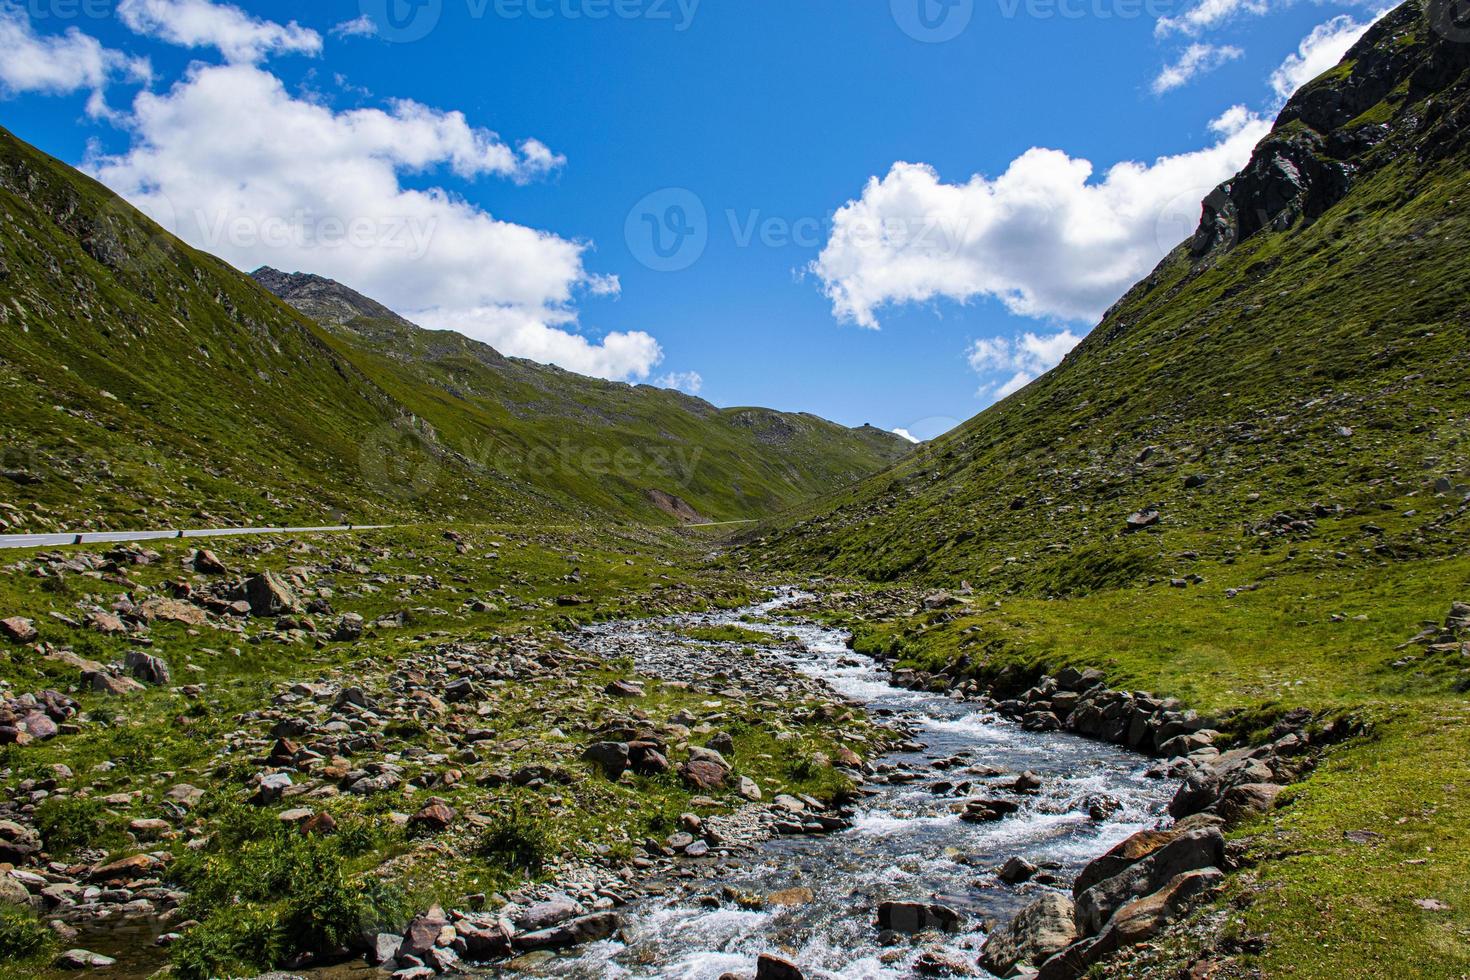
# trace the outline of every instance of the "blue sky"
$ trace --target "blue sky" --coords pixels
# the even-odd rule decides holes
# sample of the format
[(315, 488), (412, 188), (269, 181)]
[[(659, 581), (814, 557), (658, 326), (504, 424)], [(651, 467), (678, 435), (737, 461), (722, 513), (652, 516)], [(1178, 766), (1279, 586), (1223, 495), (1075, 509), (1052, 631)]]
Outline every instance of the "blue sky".
[(28, 0), (0, 11), (0, 109), (5, 127), (63, 160), (91, 171), (188, 240), (248, 269), (262, 263), (336, 277), (426, 324), (460, 329), (510, 352), (613, 378), (681, 386), (722, 405), (761, 404), (933, 436), (1046, 370), (1093, 325), (1099, 312), (1190, 230), (1205, 190), (1239, 168), (1288, 92), (1335, 61), (1381, 8), (1367, 4), (1274, 0), (360, 0), (226, 5), (203, 0)]

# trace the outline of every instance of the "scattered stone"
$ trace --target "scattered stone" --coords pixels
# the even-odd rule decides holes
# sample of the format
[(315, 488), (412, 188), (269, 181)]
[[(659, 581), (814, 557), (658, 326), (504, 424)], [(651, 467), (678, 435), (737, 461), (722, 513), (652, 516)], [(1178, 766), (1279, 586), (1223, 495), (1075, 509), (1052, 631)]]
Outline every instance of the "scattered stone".
[(0, 620), (0, 633), (13, 642), (20, 643), (28, 643), (33, 642), (38, 638), (39, 633), (32, 620), (21, 617), (13, 617)]

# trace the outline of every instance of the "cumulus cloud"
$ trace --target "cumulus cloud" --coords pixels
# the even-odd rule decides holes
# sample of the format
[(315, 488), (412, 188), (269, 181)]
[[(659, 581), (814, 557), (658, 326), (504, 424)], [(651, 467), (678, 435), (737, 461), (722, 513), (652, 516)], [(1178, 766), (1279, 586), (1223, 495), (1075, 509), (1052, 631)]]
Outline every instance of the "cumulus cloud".
[(214, 47), (230, 62), (255, 63), (272, 54), (282, 53), (319, 54), (323, 45), (319, 33), (293, 21), (285, 25), (253, 17), (236, 6), (215, 4), (207, 0), (121, 0), (116, 12), (126, 26), (134, 32), (185, 47)]
[(1161, 17), (1155, 24), (1155, 34), (1161, 37), (1176, 33), (1195, 36), (1220, 25), (1242, 14), (1260, 16), (1270, 12), (1271, 0), (1201, 0), (1178, 17)]
[(967, 354), (970, 365), (977, 373), (990, 379), (981, 387), (979, 394), (1001, 399), (1018, 390), (1059, 363), (1065, 355), (1083, 339), (1067, 328), (1050, 334), (1027, 333), (1013, 338), (1000, 337), (984, 338), (974, 341)]
[(7, 2), (0, 3), (0, 95), (10, 96), (30, 92), (56, 95), (90, 89), (94, 94), (89, 110), (94, 116), (106, 110), (100, 92), (110, 81), (121, 78), (137, 81), (146, 81), (151, 75), (148, 61), (106, 48), (97, 40), (73, 27), (58, 35), (43, 36), (36, 34), (23, 8)]
[(1155, 94), (1160, 95), (1183, 86), (1195, 78), (1243, 56), (1243, 50), (1235, 46), (1195, 43), (1187, 47), (1174, 62), (1164, 67), (1153, 81), (1152, 89)]
[(906, 429), (902, 427), (898, 427), (890, 430), (892, 433), (899, 436), (909, 442), (917, 444), (923, 441), (916, 437)]
[(1053, 149), (1031, 148), (993, 180), (976, 174), (963, 184), (945, 183), (930, 165), (899, 162), (884, 176), (870, 178), (861, 196), (838, 209), (827, 244), (809, 269), (820, 280), (837, 318), (877, 329), (879, 308), (893, 304), (994, 297), (1017, 315), (1091, 322), (1192, 230), (1205, 194), (1246, 164), (1253, 146), (1271, 127), (1266, 119), (1236, 108), (1211, 124), (1217, 141), (1206, 148), (1145, 163), (1118, 162), (1095, 181), (1093, 163)]
[[(452, 328), (491, 343), (510, 355), (552, 361), (575, 371), (610, 378), (644, 378), (663, 356), (654, 338), (642, 333), (611, 334), (594, 343), (576, 332), (575, 300), (580, 296), (616, 294), (618, 280), (588, 271), (583, 260), (589, 244), (504, 221), (439, 187), (423, 186), (423, 176), (443, 167), (466, 179), (489, 175), (521, 180), (541, 173), (562, 159), (532, 140), (515, 150), (492, 132), (470, 126), (463, 115), (402, 100), (380, 108), (343, 111), (290, 95), (276, 76), (250, 65), (195, 65), (168, 92), (139, 94), (127, 123), (133, 141), (126, 153), (88, 158), (86, 169), (190, 243), (247, 270), (265, 264), (291, 271), (306, 269), (341, 281), (428, 325)], [(399, 180), (407, 172), (419, 178), (411, 188)]]
[(697, 371), (686, 371), (684, 372), (671, 372), (664, 375), (655, 382), (659, 387), (669, 388), (681, 391), (687, 394), (697, 396), (702, 391), (703, 379)]
[(1296, 52), (1288, 56), (1272, 74), (1269, 84), (1282, 104), (1305, 84), (1338, 64), (1350, 49), (1376, 21), (1386, 14), (1386, 10), (1378, 13), (1366, 22), (1359, 22), (1349, 15), (1340, 15), (1318, 26), (1301, 41)]
[(340, 22), (329, 31), (333, 36), (342, 37), (358, 37), (373, 36), (377, 34), (377, 23), (367, 14), (365, 13), (356, 18)]

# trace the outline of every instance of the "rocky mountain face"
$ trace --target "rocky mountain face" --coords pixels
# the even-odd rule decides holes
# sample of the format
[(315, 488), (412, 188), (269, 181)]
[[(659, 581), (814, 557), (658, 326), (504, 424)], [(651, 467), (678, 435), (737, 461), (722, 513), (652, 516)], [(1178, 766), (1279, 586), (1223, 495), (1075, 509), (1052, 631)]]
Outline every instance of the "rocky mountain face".
[(1297, 92), (1243, 171), (1208, 195), (1198, 230), (1120, 301), (1060, 367), (882, 474), (811, 509), (776, 533), (777, 552), (820, 555), (829, 567), (879, 578), (987, 579), (1008, 587), (1060, 593), (1075, 589), (1079, 555), (1106, 569), (1100, 578), (1117, 584), (1164, 572), (1171, 561), (1157, 543), (1166, 531), (1186, 550), (1233, 548), (1347, 530), (1346, 520), (1393, 510), (1370, 543), (1352, 532), (1350, 553), (1366, 560), (1444, 553), (1459, 542), (1453, 530), (1470, 477), (1465, 420), (1470, 226), (1464, 202), (1470, 159), (1470, 45), (1438, 23), (1441, 8), (1411, 1), (1379, 21), (1337, 67)]
[[(677, 392), (606, 382), (511, 358), (453, 332), (422, 330), (366, 297), (327, 279), (259, 270), (257, 283), (209, 255), (191, 249), (95, 182), (0, 130), (0, 386), (3, 396), (0, 531), (227, 523), (387, 522), (428, 516), (486, 519), (613, 518), (669, 523), (676, 519), (653, 503), (649, 490), (675, 495), (712, 520), (759, 517), (877, 471), (907, 450), (897, 438), (761, 409), (724, 410)], [(764, 422), (760, 433), (746, 425), (751, 416)], [(297, 310), (277, 300), (263, 285), (283, 295)]]

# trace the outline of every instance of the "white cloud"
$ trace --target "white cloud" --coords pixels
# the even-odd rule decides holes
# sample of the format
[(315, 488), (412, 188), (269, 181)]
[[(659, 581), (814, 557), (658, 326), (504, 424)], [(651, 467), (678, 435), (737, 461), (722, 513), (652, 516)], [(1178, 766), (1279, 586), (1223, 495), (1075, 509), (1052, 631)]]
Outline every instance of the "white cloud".
[(1270, 77), (1270, 85), (1282, 104), (1305, 84), (1337, 65), (1348, 51), (1387, 10), (1376, 13), (1369, 21), (1360, 23), (1349, 15), (1339, 15), (1313, 29), (1311, 33), (1301, 41), (1296, 52), (1288, 56)]
[(1059, 363), (1065, 355), (1081, 341), (1081, 337), (1068, 329), (1048, 334), (1027, 333), (1014, 338), (984, 338), (974, 341), (967, 355), (971, 368), (983, 376), (1000, 375), (983, 385), (979, 394), (1001, 399), (1018, 390)]
[(685, 372), (671, 372), (664, 375), (655, 382), (659, 387), (669, 388), (679, 390), (687, 394), (697, 396), (702, 391), (703, 379), (697, 371), (687, 371)]
[(1270, 0), (1202, 0), (1178, 17), (1161, 17), (1155, 24), (1155, 34), (1161, 37), (1174, 33), (1181, 33), (1194, 36), (1213, 28), (1241, 14), (1260, 16), (1269, 12), (1271, 8)]
[(113, 79), (121, 77), (143, 82), (152, 76), (148, 61), (106, 48), (97, 40), (73, 27), (58, 35), (36, 35), (23, 8), (9, 3), (0, 3), (0, 91), (0, 95), (8, 96), (28, 92), (57, 95), (88, 89), (95, 93), (88, 110), (97, 116), (106, 108), (99, 92)]
[(663, 360), (663, 351), (654, 337), (642, 331), (608, 333), (597, 342), (558, 326), (575, 322), (569, 313), (530, 312), (503, 306), (485, 306), (477, 308), (438, 307), (409, 312), (409, 318), (429, 328), (454, 330), (489, 344), (505, 354), (557, 365), (580, 374), (612, 380), (643, 380)]
[(373, 36), (377, 34), (377, 26), (375, 21), (365, 13), (356, 18), (338, 23), (329, 31), (333, 36), (342, 37), (360, 37)]
[(829, 240), (809, 270), (821, 279), (835, 316), (871, 328), (879, 327), (877, 312), (883, 305), (990, 297), (1000, 300), (1011, 312), (1027, 316), (1091, 322), (1194, 229), (1201, 199), (1245, 164), (1255, 143), (1269, 131), (1270, 122), (1244, 110), (1233, 110), (1211, 124), (1218, 140), (1204, 149), (1142, 163), (1125, 161), (1108, 169), (1101, 180), (1093, 180), (1093, 163), (1054, 149), (1031, 148), (995, 180), (976, 175), (964, 184), (944, 183), (932, 166), (897, 162), (885, 177), (871, 177), (860, 198), (846, 203), (835, 215)]
[[(127, 123), (133, 143), (124, 154), (88, 158), (86, 169), (186, 240), (246, 270), (265, 264), (289, 271), (306, 270), (337, 279), (424, 323), (451, 328), (490, 342), (507, 354), (555, 362), (574, 371), (612, 378), (645, 377), (662, 357), (656, 341), (645, 333), (615, 333), (595, 343), (576, 333), (574, 302), (579, 296), (616, 294), (617, 278), (593, 273), (583, 263), (590, 244), (501, 220), (442, 188), (422, 185), (423, 175), (445, 167), (464, 178), (491, 175), (523, 180), (562, 158), (531, 141), (518, 152), (489, 131), (469, 126), (463, 115), (400, 100), (387, 108), (341, 111), (288, 94), (278, 78), (252, 65), (196, 65), (167, 92), (139, 94)], [(411, 188), (399, 180), (407, 172), (419, 177)]]
[(898, 427), (889, 431), (912, 443), (917, 444), (923, 441), (911, 434), (906, 428)]
[(272, 54), (282, 53), (319, 54), (323, 45), (318, 33), (293, 21), (285, 25), (256, 18), (235, 6), (214, 4), (208, 0), (121, 0), (117, 9), (118, 17), (134, 32), (185, 47), (215, 47), (230, 62), (255, 63)]
[(1243, 56), (1243, 49), (1227, 45), (1222, 46), (1205, 43), (1194, 43), (1184, 50), (1176, 61), (1164, 67), (1151, 85), (1154, 94), (1163, 94), (1183, 86), (1195, 78)]

